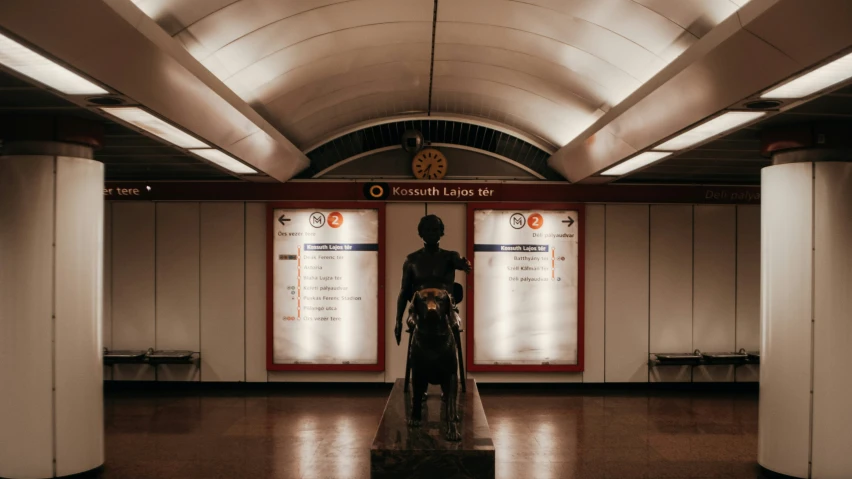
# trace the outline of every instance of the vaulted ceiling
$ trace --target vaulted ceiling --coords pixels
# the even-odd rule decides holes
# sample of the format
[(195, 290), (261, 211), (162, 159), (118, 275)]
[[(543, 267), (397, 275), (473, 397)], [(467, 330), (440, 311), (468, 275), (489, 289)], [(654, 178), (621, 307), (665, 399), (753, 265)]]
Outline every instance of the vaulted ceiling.
[(338, 130), (359, 123), (411, 112), (454, 114), (484, 118), (530, 133), (560, 148), (738, 9), (746, 0), (524, 0), (300, 0), (134, 0), (135, 4), (185, 47), (199, 61), (302, 149), (314, 144)]

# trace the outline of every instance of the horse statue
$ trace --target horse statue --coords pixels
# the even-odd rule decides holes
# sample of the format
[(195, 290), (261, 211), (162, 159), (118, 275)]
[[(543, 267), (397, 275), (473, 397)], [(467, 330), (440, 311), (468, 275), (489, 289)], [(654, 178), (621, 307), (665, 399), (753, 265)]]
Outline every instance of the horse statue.
[(411, 311), (407, 321), (410, 333), (409, 356), (413, 387), (411, 415), (409, 421), (409, 427), (420, 427), (423, 400), (429, 384), (440, 385), (442, 390), (443, 416), (446, 423), (446, 441), (461, 441), (461, 436), (458, 425), (459, 417), (457, 407), (459, 359), (460, 347), (458, 343), (458, 327), (453, 327), (456, 323), (452, 297), (446, 290), (438, 288), (425, 288), (414, 293)]

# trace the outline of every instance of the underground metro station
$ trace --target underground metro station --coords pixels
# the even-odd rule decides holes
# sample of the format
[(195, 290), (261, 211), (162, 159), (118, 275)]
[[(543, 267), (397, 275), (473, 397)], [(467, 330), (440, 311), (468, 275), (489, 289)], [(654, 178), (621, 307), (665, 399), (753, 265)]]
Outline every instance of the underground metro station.
[(0, 4), (0, 478), (231, 478), (850, 479), (852, 469), (852, 0), (2, 0)]

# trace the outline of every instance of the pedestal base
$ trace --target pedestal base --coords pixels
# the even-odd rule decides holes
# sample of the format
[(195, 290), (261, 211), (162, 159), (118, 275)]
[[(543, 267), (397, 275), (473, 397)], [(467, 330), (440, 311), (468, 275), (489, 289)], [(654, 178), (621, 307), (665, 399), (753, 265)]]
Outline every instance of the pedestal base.
[(467, 393), (458, 392), (458, 405), (462, 440), (458, 442), (445, 441), (445, 426), (441, 419), (441, 393), (432, 389), (423, 406), (421, 427), (409, 429), (407, 422), (411, 408), (411, 393), (403, 393), (403, 379), (397, 379), (389, 398), (371, 448), (371, 479), (378, 479), (407, 477), (430, 479), (444, 477), (493, 479), (495, 475), (495, 450), (476, 384), (473, 379), (467, 379)]

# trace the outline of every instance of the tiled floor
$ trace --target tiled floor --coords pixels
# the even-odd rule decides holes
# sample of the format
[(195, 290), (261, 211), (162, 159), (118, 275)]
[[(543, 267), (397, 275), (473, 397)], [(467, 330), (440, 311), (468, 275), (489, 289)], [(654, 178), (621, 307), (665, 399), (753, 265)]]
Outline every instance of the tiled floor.
[[(102, 477), (112, 479), (155, 478), (369, 478), (369, 448), (390, 389), (371, 387), (356, 389), (349, 387), (337, 390), (196, 392), (168, 393), (108, 392), (106, 404), (106, 466)], [(496, 447), (497, 478), (573, 479), (612, 478), (758, 478), (756, 468), (757, 394), (660, 392), (584, 392), (482, 389), (481, 394)]]

